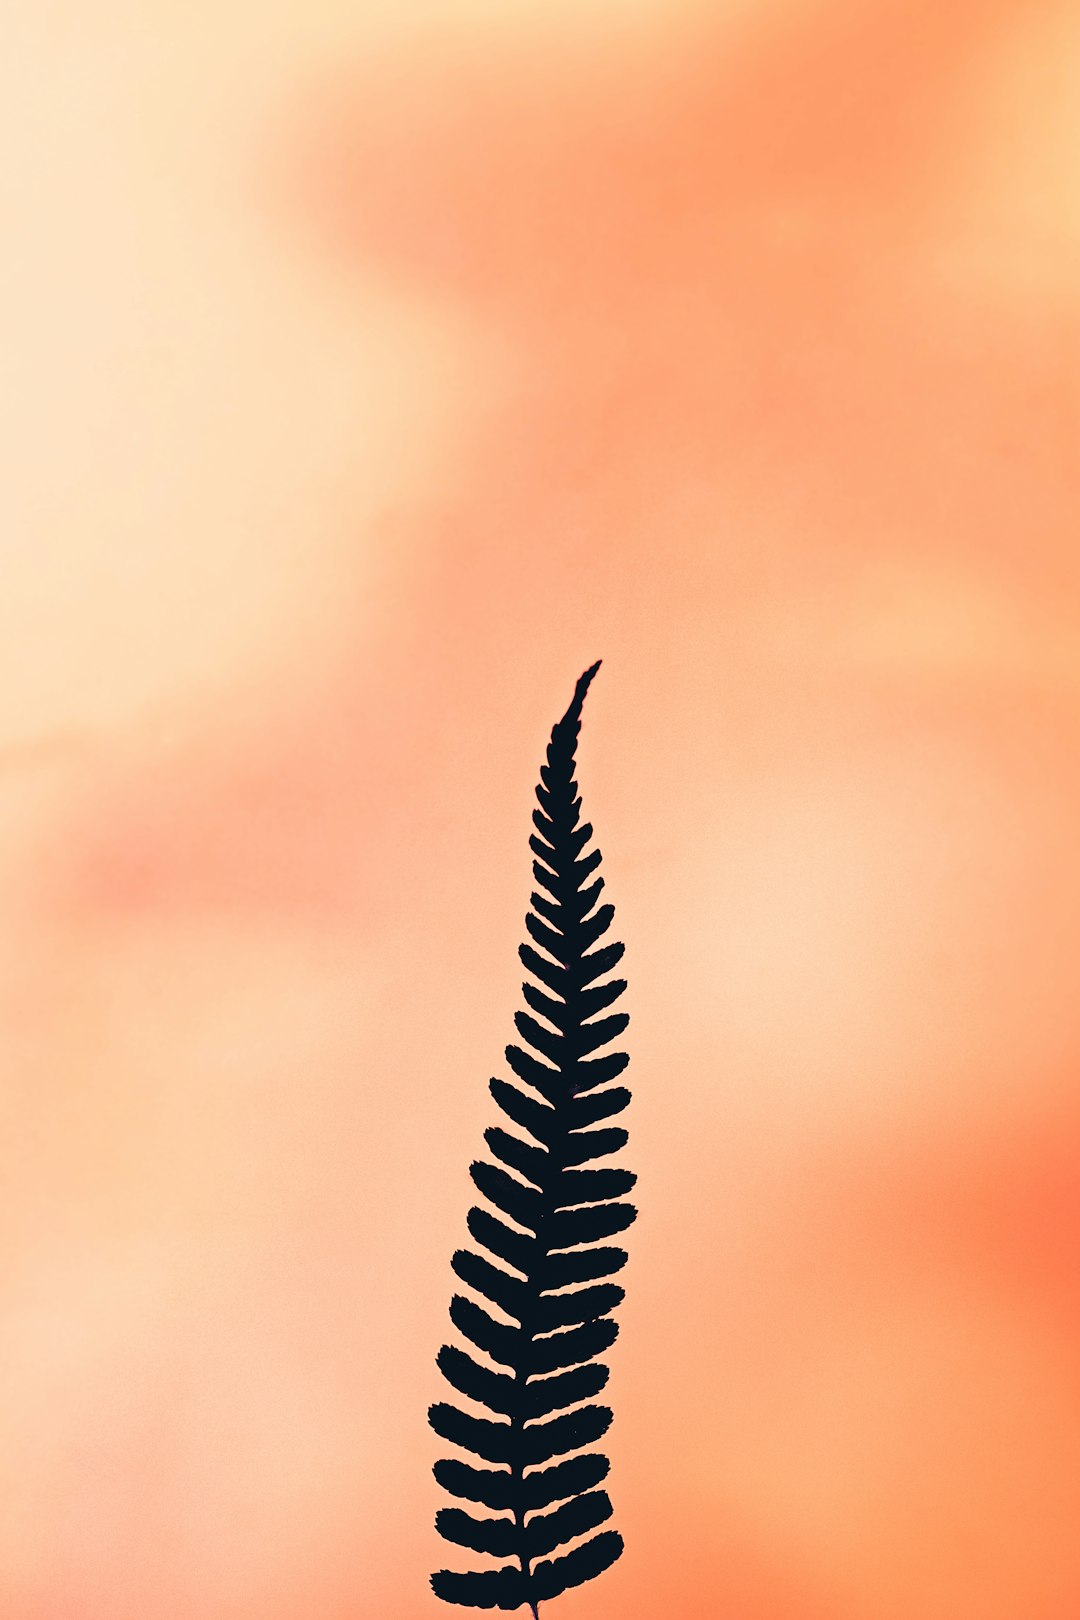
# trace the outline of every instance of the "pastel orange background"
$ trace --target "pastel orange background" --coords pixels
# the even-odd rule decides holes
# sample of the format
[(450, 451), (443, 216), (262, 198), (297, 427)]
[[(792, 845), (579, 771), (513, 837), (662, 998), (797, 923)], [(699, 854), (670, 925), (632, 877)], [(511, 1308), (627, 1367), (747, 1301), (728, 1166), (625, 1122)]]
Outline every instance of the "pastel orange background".
[(426, 1415), (476, 1153), (517, 1000), (531, 792), (547, 731), (588, 662), (605, 659), (585, 714), (580, 775), (628, 953), (633, 1146), (641, 1200), (613, 1369), (612, 1492), (627, 1554), (610, 1574), (558, 1603), (568, 1620), (1075, 1620), (1080, 1596), (1080, 20), (1069, 0), (394, 0), (6, 0), (0, 68), (3, 194), (0, 671), (0, 1101), (0, 1614), (10, 1620), (418, 1620), (439, 1614), (426, 1575), (442, 1563)]

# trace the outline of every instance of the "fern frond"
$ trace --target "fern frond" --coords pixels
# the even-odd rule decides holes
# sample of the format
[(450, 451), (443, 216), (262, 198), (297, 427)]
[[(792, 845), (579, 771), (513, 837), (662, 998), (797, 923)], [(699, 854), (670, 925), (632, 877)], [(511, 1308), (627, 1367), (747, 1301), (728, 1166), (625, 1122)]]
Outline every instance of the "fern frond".
[(625, 1265), (627, 1252), (604, 1242), (629, 1228), (637, 1211), (624, 1197), (636, 1183), (632, 1172), (594, 1162), (619, 1152), (628, 1138), (622, 1127), (602, 1125), (628, 1106), (630, 1092), (611, 1083), (629, 1062), (624, 1052), (600, 1052), (626, 1030), (628, 1016), (608, 1011), (626, 988), (625, 979), (605, 979), (625, 953), (622, 943), (600, 943), (615, 917), (612, 905), (601, 902), (600, 851), (586, 852), (594, 830), (582, 820), (574, 766), (583, 704), (598, 663), (580, 677), (570, 707), (553, 729), (538, 787), (530, 843), (534, 883), (520, 959), (533, 980), (522, 985), (525, 1008), (514, 1016), (519, 1043), (507, 1046), (505, 1057), (518, 1084), (492, 1078), (490, 1094), (513, 1129), (492, 1126), (483, 1134), (493, 1160), (476, 1160), (469, 1173), (487, 1205), (470, 1208), (467, 1225), (476, 1249), (459, 1249), (451, 1259), (455, 1275), (477, 1298), (455, 1295), (449, 1311), (453, 1325), (486, 1362), (453, 1345), (442, 1346), (437, 1364), (454, 1391), (494, 1417), (480, 1417), (444, 1401), (431, 1406), (428, 1420), (439, 1435), (489, 1468), (447, 1458), (435, 1464), (435, 1478), (450, 1495), (492, 1510), (487, 1519), (454, 1507), (440, 1510), (435, 1527), (448, 1542), (505, 1562), (468, 1574), (440, 1571), (430, 1578), (434, 1593), (449, 1603), (480, 1608), (530, 1609), (605, 1571), (623, 1552), (622, 1537), (605, 1526), (613, 1507), (600, 1485), (609, 1472), (608, 1458), (591, 1450), (613, 1421), (610, 1408), (592, 1403), (608, 1381), (608, 1369), (595, 1359), (612, 1346), (619, 1330), (611, 1317), (625, 1291), (608, 1279)]

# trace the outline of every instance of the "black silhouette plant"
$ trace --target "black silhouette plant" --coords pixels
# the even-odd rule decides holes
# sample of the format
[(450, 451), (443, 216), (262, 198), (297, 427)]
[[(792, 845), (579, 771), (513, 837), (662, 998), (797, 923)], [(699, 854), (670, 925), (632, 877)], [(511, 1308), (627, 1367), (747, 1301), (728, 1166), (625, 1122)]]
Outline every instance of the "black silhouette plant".
[(623, 1288), (603, 1280), (624, 1266), (626, 1253), (604, 1242), (629, 1227), (637, 1211), (621, 1199), (636, 1180), (627, 1169), (581, 1167), (618, 1151), (628, 1138), (625, 1130), (605, 1124), (631, 1100), (628, 1089), (608, 1085), (628, 1063), (625, 1053), (591, 1056), (626, 1029), (625, 1013), (599, 1017), (625, 990), (625, 980), (604, 978), (624, 954), (621, 942), (594, 948), (613, 920), (613, 907), (601, 904), (600, 851), (583, 854), (593, 829), (581, 821), (574, 770), (582, 704), (598, 663), (579, 678), (571, 706), (553, 729), (533, 815), (534, 891), (525, 924), (533, 943), (520, 946), (520, 958), (536, 982), (522, 985), (528, 1011), (514, 1019), (525, 1046), (507, 1046), (506, 1060), (527, 1091), (496, 1078), (489, 1083), (494, 1099), (523, 1136), (492, 1126), (484, 1135), (497, 1164), (479, 1160), (470, 1167), (474, 1184), (499, 1215), (479, 1206), (470, 1209), (466, 1224), (478, 1248), (458, 1250), (451, 1263), (457, 1276), (496, 1310), (457, 1294), (449, 1307), (453, 1324), (486, 1360), (444, 1344), (437, 1363), (453, 1389), (497, 1416), (494, 1421), (443, 1402), (430, 1407), (429, 1421), (439, 1435), (491, 1467), (458, 1460), (437, 1461), (434, 1476), (450, 1494), (491, 1510), (487, 1516), (447, 1507), (435, 1519), (443, 1538), (502, 1562), (473, 1573), (437, 1572), (430, 1581), (439, 1598), (461, 1605), (509, 1610), (527, 1604), (536, 1620), (538, 1604), (607, 1570), (623, 1551), (622, 1537), (609, 1528), (592, 1535), (612, 1514), (610, 1499), (599, 1487), (610, 1469), (607, 1457), (587, 1450), (609, 1429), (611, 1410), (590, 1402), (606, 1385), (609, 1370), (594, 1359), (613, 1345), (618, 1330), (610, 1314), (623, 1298)]

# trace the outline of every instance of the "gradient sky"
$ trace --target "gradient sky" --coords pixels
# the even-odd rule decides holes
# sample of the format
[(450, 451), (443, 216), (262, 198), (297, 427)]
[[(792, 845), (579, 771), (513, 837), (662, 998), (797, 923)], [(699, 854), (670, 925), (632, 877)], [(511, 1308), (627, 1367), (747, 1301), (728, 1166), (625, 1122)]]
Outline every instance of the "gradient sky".
[(613, 1368), (612, 1492), (627, 1554), (605, 1578), (559, 1601), (564, 1620), (1067, 1620), (1080, 1609), (1080, 258), (1080, 18), (1067, 0), (394, 0), (7, 0), (0, 68), (3, 185), (0, 680), (0, 1097), (9, 1152), (0, 1185), (0, 1609), (6, 1620), (435, 1620), (434, 1439), (425, 1423), (475, 1156), (517, 1000), (531, 793), (547, 732), (587, 663), (605, 659), (585, 712), (579, 773), (627, 950), (632, 1150), (641, 1199)]

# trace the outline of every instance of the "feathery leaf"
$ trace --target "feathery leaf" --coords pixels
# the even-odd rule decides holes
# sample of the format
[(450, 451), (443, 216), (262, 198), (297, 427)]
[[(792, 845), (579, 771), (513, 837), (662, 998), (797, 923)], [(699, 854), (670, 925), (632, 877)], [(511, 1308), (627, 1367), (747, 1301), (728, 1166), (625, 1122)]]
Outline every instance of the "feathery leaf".
[(455, 1346), (443, 1345), (437, 1357), (437, 1364), (445, 1377), (458, 1392), (492, 1410), (507, 1416), (517, 1412), (519, 1401), (518, 1387), (515, 1380), (503, 1374), (492, 1372)]
[(608, 1380), (609, 1372), (602, 1364), (596, 1363), (575, 1368), (549, 1377), (531, 1380), (525, 1388), (521, 1409), (524, 1418), (543, 1417), (590, 1399), (601, 1392)]
[[(623, 1110), (630, 1103), (630, 1092), (624, 1087), (614, 1087), (609, 1090), (590, 1096), (576, 1098), (569, 1115), (571, 1132), (575, 1132), (612, 1117)], [(567, 1141), (572, 1143), (580, 1139), (575, 1135), (568, 1135)]]
[[(552, 990), (561, 995), (567, 983), (566, 969), (560, 964), (553, 963), (542, 957), (530, 946), (523, 943), (519, 948), (519, 958), (525, 967)], [(534, 866), (534, 874), (540, 870)]]
[(548, 1254), (539, 1271), (539, 1279), (544, 1291), (556, 1290), (612, 1275), (624, 1266), (628, 1257), (625, 1250), (615, 1247), (585, 1247), (578, 1249)]
[(525, 1349), (527, 1371), (531, 1374), (550, 1373), (588, 1361), (610, 1348), (618, 1334), (618, 1326), (607, 1317), (569, 1329), (533, 1339)]
[(625, 1291), (617, 1284), (601, 1283), (569, 1292), (541, 1296), (530, 1321), (537, 1330), (546, 1333), (558, 1329), (595, 1322), (606, 1316), (622, 1302)]
[(563, 1133), (562, 1119), (555, 1109), (538, 1102), (502, 1080), (492, 1079), (489, 1083), (489, 1088), (495, 1100), (506, 1115), (516, 1124), (527, 1131), (539, 1142), (547, 1146), (553, 1140), (561, 1140)]
[(522, 1184), (503, 1170), (484, 1161), (476, 1161), (470, 1167), (470, 1174), (479, 1191), (504, 1213), (521, 1226), (537, 1231), (543, 1219), (544, 1205), (538, 1193)]
[(484, 1608), (516, 1609), (526, 1602), (526, 1584), (521, 1570), (511, 1565), (503, 1565), (499, 1569), (467, 1574), (458, 1574), (443, 1570), (431, 1576), (431, 1585), (435, 1594), (445, 1601), (465, 1606)]
[(628, 1138), (626, 1130), (617, 1127), (601, 1130), (574, 1134), (566, 1138), (560, 1153), (562, 1164), (566, 1166), (579, 1165), (593, 1159), (606, 1156), (616, 1152), (624, 1146)]
[(633, 1224), (637, 1210), (621, 1198), (636, 1184), (633, 1174), (619, 1167), (585, 1165), (620, 1152), (628, 1137), (621, 1127), (590, 1128), (619, 1114), (631, 1099), (626, 1087), (608, 1085), (627, 1066), (626, 1054), (604, 1050), (628, 1027), (627, 1014), (611, 1011), (627, 981), (605, 977), (625, 953), (621, 942), (599, 943), (614, 921), (614, 908), (600, 901), (604, 886), (591, 824), (583, 820), (574, 769), (582, 706), (598, 664), (579, 679), (571, 705), (550, 733), (529, 839), (534, 883), (519, 958), (533, 981), (522, 984), (524, 1007), (513, 1016), (518, 1041), (505, 1047), (506, 1062), (525, 1090), (498, 1077), (490, 1081), (491, 1096), (514, 1131), (492, 1124), (483, 1134), (496, 1163), (479, 1159), (470, 1166), (471, 1180), (492, 1209), (473, 1205), (466, 1220), (475, 1248), (458, 1248), (451, 1269), (476, 1298), (454, 1295), (450, 1321), (483, 1359), (444, 1344), (436, 1362), (454, 1391), (494, 1417), (480, 1417), (443, 1400), (429, 1408), (429, 1422), (436, 1433), (485, 1466), (447, 1457), (435, 1464), (435, 1478), (450, 1495), (487, 1508), (496, 1518), (445, 1507), (436, 1516), (436, 1530), (451, 1544), (502, 1561), (497, 1568), (464, 1573), (442, 1570), (430, 1577), (433, 1591), (446, 1602), (479, 1608), (531, 1608), (603, 1572), (622, 1553), (622, 1539), (610, 1529), (592, 1534), (611, 1517), (611, 1499), (598, 1487), (610, 1471), (607, 1457), (588, 1449), (604, 1436), (613, 1418), (610, 1408), (592, 1403), (608, 1382), (608, 1368), (595, 1359), (613, 1346), (619, 1330), (611, 1315), (625, 1294), (610, 1278), (626, 1264), (626, 1251), (603, 1242)]
[(494, 1319), (482, 1308), (464, 1296), (457, 1295), (452, 1298), (449, 1312), (452, 1322), (471, 1343), (502, 1365), (517, 1369), (524, 1348), (520, 1328), (505, 1326)]
[[(438, 1532), (447, 1540), (475, 1551), (499, 1557), (512, 1557), (517, 1545), (519, 1533), (513, 1519), (503, 1517), (477, 1518), (459, 1509), (449, 1508), (438, 1511), (435, 1522)], [(547, 1546), (541, 1551), (550, 1551)]]
[(535, 1088), (548, 1102), (555, 1104), (560, 1100), (563, 1089), (562, 1078), (558, 1070), (532, 1056), (516, 1045), (507, 1045), (505, 1055), (510, 1066), (518, 1077)]
[(550, 1217), (544, 1229), (549, 1249), (565, 1249), (615, 1236), (628, 1228), (636, 1218), (636, 1207), (625, 1203), (610, 1203), (562, 1210)]
[(538, 1246), (535, 1238), (528, 1237), (508, 1226), (485, 1210), (475, 1206), (468, 1211), (467, 1224), (470, 1234), (485, 1248), (521, 1273), (530, 1274), (543, 1252)]
[[(550, 1553), (559, 1546), (596, 1528), (612, 1515), (612, 1505), (606, 1492), (596, 1491), (572, 1498), (550, 1513), (532, 1519), (527, 1528), (527, 1545), (531, 1555), (537, 1557)], [(507, 1521), (484, 1521), (501, 1524)], [(496, 1550), (493, 1548), (478, 1548), (477, 1550)], [(450, 1514), (456, 1510), (443, 1510)]]
[(531, 1590), (534, 1601), (550, 1600), (566, 1590), (598, 1575), (608, 1568), (622, 1553), (624, 1543), (617, 1532), (606, 1531), (561, 1557), (535, 1565), (531, 1572)]
[(442, 1459), (434, 1465), (433, 1472), (437, 1482), (451, 1495), (478, 1503), (497, 1511), (513, 1508), (520, 1493), (520, 1485), (506, 1469), (479, 1469), (455, 1459)]
[(452, 1269), (459, 1278), (512, 1318), (522, 1321), (529, 1310), (531, 1298), (527, 1283), (510, 1275), (470, 1250), (459, 1250), (454, 1253), (451, 1261)]
[(551, 1467), (526, 1475), (521, 1488), (521, 1501), (527, 1512), (542, 1509), (590, 1490), (608, 1477), (610, 1465), (606, 1457), (596, 1453), (574, 1457)]

